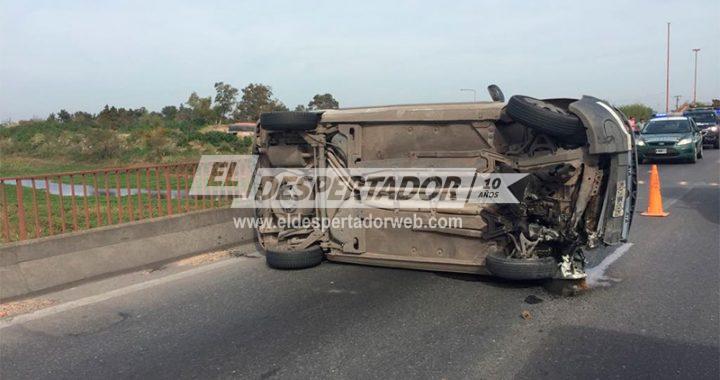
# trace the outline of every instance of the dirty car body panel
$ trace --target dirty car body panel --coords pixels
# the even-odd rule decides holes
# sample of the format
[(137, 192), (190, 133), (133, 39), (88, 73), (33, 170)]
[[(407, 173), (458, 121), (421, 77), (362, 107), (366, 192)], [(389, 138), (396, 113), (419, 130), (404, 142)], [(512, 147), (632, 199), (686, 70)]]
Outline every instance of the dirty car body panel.
[[(528, 173), (524, 179), (510, 187), (519, 204), (474, 204), (458, 209), (405, 210), (389, 207), (365, 208), (361, 210), (315, 208), (318, 217), (333, 218), (349, 215), (365, 217), (393, 217), (414, 215), (423, 218), (447, 216), (462, 219), (462, 228), (373, 228), (283, 232), (273, 225), (258, 228), (258, 239), (263, 247), (291, 255), (298, 247), (315, 246), (328, 260), (342, 262), (415, 269), (498, 275), (502, 277), (525, 279), (522, 274), (516, 277), (488, 269), (489, 256), (496, 257), (496, 263), (552, 262), (555, 278), (582, 278), (585, 251), (601, 245), (616, 244), (627, 240), (634, 208), (636, 163), (633, 138), (623, 114), (601, 100), (588, 96), (555, 104), (580, 122), (580, 139), (555, 136), (546, 129), (532, 128), (517, 121), (508, 112), (508, 103), (496, 102), (402, 105), (318, 111), (317, 126), (297, 129), (264, 128), (262, 118), (257, 129), (256, 149), (267, 166), (326, 167), (331, 165), (352, 168), (471, 168), (479, 173)], [(277, 210), (261, 209), (256, 212), (265, 217), (277, 217)]]

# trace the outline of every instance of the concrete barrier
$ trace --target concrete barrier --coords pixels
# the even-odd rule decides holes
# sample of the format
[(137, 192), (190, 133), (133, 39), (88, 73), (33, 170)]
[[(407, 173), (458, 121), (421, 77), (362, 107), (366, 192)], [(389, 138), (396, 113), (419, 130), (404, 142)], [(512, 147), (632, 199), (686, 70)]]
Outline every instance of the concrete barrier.
[(139, 269), (191, 255), (253, 242), (255, 236), (251, 228), (236, 229), (232, 217), (250, 217), (253, 210), (228, 208), (207, 210), (135, 222), (8, 244), (0, 246), (0, 301), (16, 298), (72, 285), (81, 282)]

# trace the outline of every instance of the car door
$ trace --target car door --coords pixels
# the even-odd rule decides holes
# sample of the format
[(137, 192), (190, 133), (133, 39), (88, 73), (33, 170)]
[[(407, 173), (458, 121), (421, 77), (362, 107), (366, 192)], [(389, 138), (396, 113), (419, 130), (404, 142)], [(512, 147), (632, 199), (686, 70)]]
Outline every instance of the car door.
[(696, 124), (694, 120), (690, 117), (690, 121), (692, 133), (692, 139), (695, 146), (698, 151), (701, 147), (702, 141), (702, 137), (701, 132), (699, 128)]

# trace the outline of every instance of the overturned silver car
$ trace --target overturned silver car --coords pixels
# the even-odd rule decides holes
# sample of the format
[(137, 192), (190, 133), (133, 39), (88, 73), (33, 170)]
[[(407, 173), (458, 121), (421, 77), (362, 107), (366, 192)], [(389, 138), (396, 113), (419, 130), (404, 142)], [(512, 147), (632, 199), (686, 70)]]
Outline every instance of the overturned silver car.
[[(298, 269), (319, 265), (323, 260), (393, 267), (492, 275), (509, 279), (584, 278), (585, 252), (597, 246), (621, 243), (628, 238), (635, 203), (636, 167), (633, 137), (624, 115), (605, 101), (585, 95), (582, 99), (536, 99), (524, 96), (512, 96), (507, 103), (497, 87), (491, 86), (492, 102), (384, 106), (307, 112), (276, 112), (263, 114), (258, 124), (255, 149), (260, 156), (260, 167), (333, 172), (344, 191), (337, 192), (334, 203), (327, 200), (317, 181), (302, 191), (292, 188), (298, 184), (280, 183), (285, 193), (309, 196), (313, 203), (294, 203), (291, 196), (275, 203), (257, 202), (256, 215), (267, 222), (257, 227), (257, 237), (271, 268)], [(455, 203), (431, 202), (422, 207), (400, 202), (399, 182), (374, 183), (376, 191), (366, 191), (372, 181), (352, 173), (367, 173), (381, 167), (402, 171), (446, 169), (474, 173), (470, 180), (440, 181), (432, 186), (432, 191)], [(327, 224), (297, 226), (279, 222), (290, 215), (332, 220), (353, 217), (359, 220), (411, 217), (421, 222), (399, 227), (386, 223), (356, 226)], [(469, 194), (476, 194), (479, 185), (483, 196), (505, 193), (513, 201), (472, 202)], [(438, 225), (429, 222), (446, 217), (461, 223)], [(430, 190), (422, 188), (412, 194), (421, 198)]]

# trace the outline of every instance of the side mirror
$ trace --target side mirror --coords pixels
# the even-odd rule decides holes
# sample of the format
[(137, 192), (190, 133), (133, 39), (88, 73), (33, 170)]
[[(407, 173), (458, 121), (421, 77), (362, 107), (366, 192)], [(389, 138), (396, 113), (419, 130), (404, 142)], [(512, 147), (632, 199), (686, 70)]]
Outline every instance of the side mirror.
[(497, 85), (493, 84), (492, 84), (487, 87), (487, 89), (491, 98), (494, 102), (504, 102), (505, 98), (503, 93), (501, 89)]

